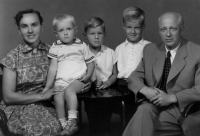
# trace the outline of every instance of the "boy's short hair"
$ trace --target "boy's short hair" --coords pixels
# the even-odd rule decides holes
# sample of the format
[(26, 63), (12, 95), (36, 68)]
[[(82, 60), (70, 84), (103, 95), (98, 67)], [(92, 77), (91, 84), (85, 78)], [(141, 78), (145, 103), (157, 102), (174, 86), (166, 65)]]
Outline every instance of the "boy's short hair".
[(53, 20), (53, 23), (52, 23), (54, 30), (56, 30), (56, 26), (57, 22), (58, 22), (62, 21), (66, 19), (72, 22), (73, 26), (76, 27), (76, 23), (75, 19), (72, 15), (68, 14), (61, 14), (57, 15)]
[(27, 9), (25, 10), (19, 11), (15, 16), (14, 18), (15, 20), (16, 25), (19, 27), (20, 21), (23, 17), (24, 14), (31, 14), (32, 13), (37, 15), (39, 19), (41, 26), (43, 22), (43, 20), (42, 16), (41, 16), (39, 11), (31, 9)]
[(106, 32), (105, 25), (104, 21), (100, 18), (98, 17), (93, 17), (89, 18), (89, 19), (85, 21), (84, 28), (84, 33), (87, 33), (88, 29), (91, 28), (96, 28), (98, 26), (102, 26), (104, 33)]
[(137, 7), (129, 7), (125, 9), (123, 13), (123, 23), (124, 25), (126, 21), (129, 22), (132, 20), (138, 20), (139, 19), (142, 26), (146, 25), (145, 24), (145, 12), (141, 9)]

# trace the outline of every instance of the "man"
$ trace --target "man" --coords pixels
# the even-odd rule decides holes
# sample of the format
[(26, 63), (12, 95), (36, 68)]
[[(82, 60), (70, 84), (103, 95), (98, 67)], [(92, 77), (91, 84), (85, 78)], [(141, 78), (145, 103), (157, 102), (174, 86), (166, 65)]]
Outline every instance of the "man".
[(155, 44), (150, 44), (145, 47), (143, 53), (143, 58), (136, 70), (132, 73), (128, 80), (128, 88), (134, 92), (139, 105), (137, 110), (135, 114), (127, 126), (122, 136), (153, 136), (157, 134), (160, 135), (170, 135), (174, 136), (176, 135), (195, 136), (199, 135), (200, 131), (200, 111), (193, 114), (191, 114), (187, 117), (183, 117), (181, 113), (187, 105), (193, 102), (200, 101), (200, 46), (196, 44), (186, 40), (182, 36), (182, 32), (184, 28), (184, 24), (182, 16), (179, 13), (169, 12), (162, 15), (158, 20), (159, 32), (163, 43), (157, 45)]

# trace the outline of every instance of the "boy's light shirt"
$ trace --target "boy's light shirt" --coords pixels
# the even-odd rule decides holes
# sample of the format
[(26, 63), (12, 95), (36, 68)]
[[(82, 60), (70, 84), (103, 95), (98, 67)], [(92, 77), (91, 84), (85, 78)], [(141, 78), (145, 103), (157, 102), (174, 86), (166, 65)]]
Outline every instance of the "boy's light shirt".
[(145, 40), (142, 38), (139, 42), (134, 44), (129, 42), (128, 40), (127, 40), (118, 46), (117, 47), (115, 51), (117, 59), (117, 65), (118, 73), (117, 78), (122, 79), (127, 79), (130, 75), (136, 68), (143, 57), (143, 49), (145, 46), (146, 45), (150, 43), (150, 42)]
[(110, 48), (103, 45), (101, 45), (101, 50), (97, 53), (99, 54), (95, 55), (90, 51), (95, 57), (94, 60), (95, 65), (95, 69), (93, 74), (91, 78), (91, 81), (94, 82), (97, 78), (97, 77), (103, 81), (107, 81), (112, 74), (113, 69), (113, 65), (116, 63), (116, 59), (114, 50)]
[(90, 53), (89, 50), (88, 46), (83, 42), (76, 38), (75, 42), (74, 43), (70, 45), (66, 45), (61, 42), (59, 40), (55, 43), (53, 43), (53, 44), (49, 51), (48, 56), (48, 57), (52, 58), (57, 59), (58, 63), (58, 65), (56, 77), (56, 84), (60, 82), (65, 83), (63, 82), (69, 83), (74, 80), (83, 76), (86, 74), (87, 68), (86, 63), (89, 63), (95, 60), (93, 54)]

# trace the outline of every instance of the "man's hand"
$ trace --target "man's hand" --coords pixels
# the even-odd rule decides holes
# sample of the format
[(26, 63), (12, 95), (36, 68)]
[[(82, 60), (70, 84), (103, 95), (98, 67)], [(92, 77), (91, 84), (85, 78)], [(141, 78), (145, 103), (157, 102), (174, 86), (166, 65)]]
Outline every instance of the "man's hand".
[(143, 87), (140, 91), (140, 93), (144, 95), (148, 100), (150, 100), (154, 97), (159, 94), (159, 90), (158, 92), (156, 89), (149, 87), (145, 87), (147, 86)]
[(160, 93), (159, 94), (150, 99), (150, 103), (151, 102), (155, 105), (160, 107), (167, 106), (173, 103), (176, 103), (177, 101), (177, 99), (175, 95), (173, 94), (168, 94), (157, 88), (154, 89), (156, 90)]

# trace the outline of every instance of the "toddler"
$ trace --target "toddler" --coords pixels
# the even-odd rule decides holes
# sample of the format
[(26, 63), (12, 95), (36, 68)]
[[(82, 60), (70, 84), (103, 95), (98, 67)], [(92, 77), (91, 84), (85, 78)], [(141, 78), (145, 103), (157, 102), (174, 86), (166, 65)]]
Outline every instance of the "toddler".
[[(76, 94), (81, 92), (84, 84), (89, 81), (93, 73), (94, 69), (94, 65), (93, 60), (94, 56), (89, 52), (88, 47), (85, 43), (81, 42), (78, 38), (74, 38), (77, 32), (77, 28), (74, 17), (70, 15), (62, 14), (55, 17), (53, 21), (54, 32), (58, 40), (52, 46), (49, 51), (48, 56), (51, 60), (50, 66), (47, 78), (46, 86), (43, 90), (43, 94), (50, 89), (55, 79), (55, 84), (53, 89), (55, 106), (57, 114), (57, 118), (58, 118), (63, 128), (61, 135), (71, 135), (75, 134), (78, 130), (77, 119), (77, 114), (78, 102)], [(68, 109), (68, 120), (66, 120), (65, 115), (66, 117), (65, 110)], [(65, 101), (66, 102), (66, 109), (65, 107)]]

